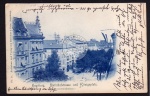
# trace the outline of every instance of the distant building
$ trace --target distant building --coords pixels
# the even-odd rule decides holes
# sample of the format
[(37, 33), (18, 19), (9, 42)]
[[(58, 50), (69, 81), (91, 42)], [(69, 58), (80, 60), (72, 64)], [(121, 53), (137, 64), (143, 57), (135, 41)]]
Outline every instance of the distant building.
[[(54, 52), (54, 50), (57, 51), (58, 56), (60, 60), (59, 62), (61, 66), (60, 67), (62, 70), (67, 71), (67, 67), (71, 68), (71, 67), (75, 66), (72, 64), (75, 64), (77, 59), (79, 55), (85, 51), (87, 47), (87, 44), (85, 42), (78, 40), (69, 40), (64, 42), (60, 40), (62, 39), (58, 38), (60, 36), (55, 34), (57, 33), (54, 34), (55, 40), (44, 40), (44, 46), (45, 62), (48, 63), (47, 60), (47, 58), (51, 56), (53, 50)], [(68, 36), (63, 37), (66, 39), (67, 37)], [(57, 39), (56, 37), (57, 35)]]
[(75, 60), (75, 56), (72, 52), (72, 54), (68, 53), (70, 54), (66, 54), (67, 50), (72, 50), (73, 52), (73, 46), (71, 47), (64, 47), (64, 45), (56, 42), (58, 41), (56, 40), (44, 40), (44, 46), (45, 58), (44, 56), (46, 64), (48, 63), (47, 60), (47, 58), (51, 56), (52, 52), (53, 51), (57, 51), (57, 52), (59, 59), (60, 69), (65, 70), (63, 71), (67, 71), (67, 66), (70, 66), (71, 68), (72, 64), (74, 64)]
[(41, 68), (44, 64), (43, 57), (43, 41), (44, 37), (42, 32), (41, 31), (40, 21), (38, 16), (37, 15), (35, 23), (26, 23), (20, 18), (14, 17), (13, 20), (13, 30), (14, 34), (13, 34), (14, 39), (15, 53), (14, 51), (15, 57), (15, 66), (14, 66), (16, 74), (21, 78), (25, 79), (25, 80), (29, 79), (33, 77), (33, 73), (37, 70)]
[[(76, 39), (72, 40), (72, 43), (74, 43), (74, 53), (76, 58), (81, 58), (79, 56), (88, 49), (87, 42), (79, 40), (74, 40)], [(81, 55), (81, 57), (82, 57), (82, 56)]]
[(99, 42), (95, 40), (91, 39), (91, 40), (87, 42), (88, 48), (90, 50), (99, 50)]
[(100, 41), (99, 45), (100, 49), (105, 49), (107, 46), (107, 42), (104, 40), (100, 40)]

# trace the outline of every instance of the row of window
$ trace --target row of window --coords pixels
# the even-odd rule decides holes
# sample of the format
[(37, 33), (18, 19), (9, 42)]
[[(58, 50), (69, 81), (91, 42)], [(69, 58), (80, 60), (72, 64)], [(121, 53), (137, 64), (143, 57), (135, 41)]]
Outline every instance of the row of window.
[(42, 68), (42, 66), (39, 66), (35, 67), (30, 70), (25, 70), (24, 72), (18, 73), (17, 74), (20, 78), (20, 76), (26, 78), (31, 78), (33, 76), (34, 72), (35, 72), (40, 69)]
[[(27, 42), (24, 42), (24, 45), (23, 42), (19, 42), (17, 43), (17, 50), (23, 51), (23, 49), (28, 50), (28, 45), (27, 45)], [(32, 45), (33, 47), (36, 46), (40, 48), (42, 48), (43, 42), (41, 41), (40, 42), (35, 42), (36, 43), (32, 42), (32, 44), (34, 44), (34, 45)], [(35, 45), (35, 44), (37, 44)], [(40, 44), (40, 45), (39, 45)]]
[(43, 41), (32, 41), (32, 44), (43, 44)]
[[(29, 63), (28, 58), (30, 57), (26, 56), (24, 57), (18, 58), (17, 63), (18, 68), (19, 66), (24, 67), (25, 67), (26, 64)], [(38, 54), (33, 54), (32, 57), (32, 63), (42, 62), (42, 57), (43, 59), (42, 54), (42, 53)], [(18, 64), (19, 64), (19, 65), (18, 66)]]
[(21, 57), (17, 58), (17, 64), (16, 62), (17, 65), (15, 66), (20, 67), (25, 67), (25, 66), (28, 62), (28, 56), (24, 56), (26, 57)]
[(32, 63), (33, 63), (37, 62), (42, 61), (42, 54), (40, 53), (41, 54), (36, 54), (34, 55), (33, 53), (32, 58)]

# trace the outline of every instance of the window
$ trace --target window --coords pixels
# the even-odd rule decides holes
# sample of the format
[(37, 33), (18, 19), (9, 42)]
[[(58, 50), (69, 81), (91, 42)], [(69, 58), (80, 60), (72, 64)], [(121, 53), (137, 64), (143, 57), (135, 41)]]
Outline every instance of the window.
[(19, 61), (19, 57), (17, 61), (17, 67), (20, 62)]
[(42, 55), (40, 53), (40, 61), (42, 61)]
[(25, 56), (25, 60), (27, 60), (27, 56)]
[(17, 47), (18, 51), (23, 51), (23, 46), (22, 42), (18, 42)]
[(35, 50), (32, 46), (32, 51), (34, 51)]
[(21, 73), (21, 76), (25, 75), (23, 74), (25, 73)]
[(25, 59), (23, 58), (25, 57), (21, 57), (21, 60)]
[(36, 45), (36, 49), (38, 52), (38, 47)]
[(38, 54), (36, 54), (36, 62), (38, 62)]
[(61, 65), (61, 62), (58, 62), (59, 65)]
[(34, 55), (32, 55), (32, 63), (34, 63)]
[(27, 64), (28, 57), (26, 55), (25, 58), (25, 63)]
[(69, 60), (69, 56), (67, 56), (67, 62)]
[(49, 44), (52, 45), (52, 43)]
[(32, 68), (32, 73), (34, 73), (34, 68)]
[(24, 42), (24, 50), (28, 50), (28, 47), (27, 42)]

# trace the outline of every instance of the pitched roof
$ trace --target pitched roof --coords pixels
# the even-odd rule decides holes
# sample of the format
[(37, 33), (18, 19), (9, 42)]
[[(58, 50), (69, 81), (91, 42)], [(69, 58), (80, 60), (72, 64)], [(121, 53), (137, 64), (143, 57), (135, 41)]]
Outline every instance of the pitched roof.
[[(23, 22), (22, 18), (14, 17), (13, 20), (13, 27), (14, 35), (17, 37), (25, 37), (32, 38), (30, 37), (38, 38), (36, 37), (40, 38), (44, 38), (43, 35), (39, 30), (38, 26), (35, 24), (28, 24)], [(25, 34), (27, 35), (24, 35)]]
[(44, 43), (51, 44), (56, 44), (57, 42), (57, 40), (44, 40)]
[(28, 31), (31, 37), (32, 36), (42, 36), (42, 35), (39, 30), (39, 28), (36, 24), (32, 24), (24, 23), (26, 28)]
[(63, 48), (63, 44), (61, 44), (57, 43), (57, 40), (44, 40), (44, 48), (47, 49), (62, 49)]
[(58, 43), (58, 41), (56, 40), (44, 40), (44, 48), (47, 49), (62, 49), (73, 48), (76, 47), (69, 44)]
[(15, 35), (18, 31), (19, 32), (26, 33), (27, 31), (27, 29), (26, 29), (22, 20), (22, 18), (20, 18), (14, 17), (13, 20), (13, 25), (12, 23), (13, 26), (12, 27)]
[(89, 40), (91, 41), (87, 41), (88, 46), (95, 46), (96, 44), (97, 48), (99, 46), (99, 42), (95, 40)]
[(72, 39), (71, 41), (77, 44), (85, 44), (86, 42), (79, 40)]
[(94, 43), (90, 41), (88, 41), (87, 44), (90, 48), (90, 46), (95, 46), (95, 43)]

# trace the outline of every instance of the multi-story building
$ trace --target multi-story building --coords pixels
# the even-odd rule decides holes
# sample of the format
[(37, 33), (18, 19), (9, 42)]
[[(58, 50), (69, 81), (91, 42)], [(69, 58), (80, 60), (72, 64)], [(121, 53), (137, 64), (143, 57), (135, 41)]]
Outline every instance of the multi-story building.
[(64, 38), (65, 43), (64, 41), (63, 43), (63, 40), (60, 39), (59, 35), (54, 34), (55, 39), (53, 40), (44, 40), (44, 47), (45, 61), (47, 64), (47, 59), (50, 55), (51, 56), (53, 50), (57, 51), (58, 56), (60, 61), (59, 62), (61, 66), (60, 67), (62, 70), (67, 71), (68, 67), (69, 67), (70, 70), (73, 66), (76, 66), (74, 65), (76, 62), (76, 61), (80, 55), (81, 54), (86, 50), (87, 50), (87, 46), (86, 42), (85, 42), (78, 40), (69, 40), (65, 39), (68, 37), (66, 35)]
[(42, 32), (41, 31), (40, 21), (38, 16), (37, 15), (35, 23), (27, 23), (22, 20), (22, 18), (13, 17), (13, 29), (14, 35), (13, 33), (14, 40), (14, 44), (15, 50), (14, 48), (15, 60), (15, 64), (14, 69), (15, 67), (15, 73), (21, 78), (25, 80), (32, 78), (35, 71), (43, 67), (44, 64), (43, 59), (43, 41), (44, 37)]
[(90, 50), (99, 50), (100, 49), (99, 46), (99, 42), (95, 40), (91, 39), (91, 40), (87, 42), (88, 48)]
[(73, 51), (74, 46), (73, 48), (73, 46), (71, 47), (72, 46), (68, 47), (63, 47), (65, 46), (61, 43), (57, 43), (59, 42), (56, 40), (44, 40), (44, 50), (45, 58), (44, 56), (46, 64), (49, 63), (47, 61), (47, 57), (48, 59), (51, 55), (53, 50), (54, 51), (58, 51), (57, 52), (59, 59), (60, 69), (65, 70), (63, 71), (67, 71), (67, 67), (71, 67), (72, 65), (73, 63), (74, 65), (75, 59), (75, 55), (74, 54), (70, 54), (70, 52), (68, 55), (67, 50)]

